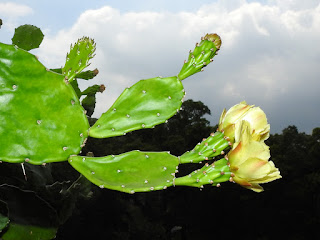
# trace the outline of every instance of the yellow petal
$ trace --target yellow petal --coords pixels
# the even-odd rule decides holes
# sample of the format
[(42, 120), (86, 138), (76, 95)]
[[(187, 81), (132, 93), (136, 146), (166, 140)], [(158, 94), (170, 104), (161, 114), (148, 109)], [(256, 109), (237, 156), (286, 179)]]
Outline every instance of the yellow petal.
[(251, 184), (251, 180), (255, 180), (260, 179), (265, 177), (270, 173), (271, 169), (271, 167), (268, 161), (262, 160), (258, 158), (249, 158), (239, 166), (239, 170), (236, 173), (237, 176), (244, 179), (248, 180)]
[(280, 173), (279, 169), (275, 167), (274, 163), (271, 161), (269, 161), (268, 164), (269, 164), (271, 169), (269, 173), (264, 177), (259, 179), (253, 180), (250, 182), (255, 183), (265, 183), (273, 181), (277, 179), (279, 179), (283, 177), (280, 174)]
[(233, 165), (238, 166), (245, 162), (247, 159), (254, 158), (258, 158), (262, 160), (268, 161), (270, 157), (270, 153), (269, 148), (264, 142), (251, 141), (245, 145), (243, 142), (239, 142), (234, 149), (231, 150), (228, 154), (228, 158), (231, 166)]
[[(219, 125), (222, 123), (225, 117), (226, 113), (226, 109), (224, 108), (219, 120)], [(222, 130), (221, 128), (220, 131)]]
[(252, 190), (256, 192), (260, 192), (264, 191), (263, 187), (262, 187), (258, 184), (251, 184), (251, 186), (249, 187), (243, 186), (246, 188)]

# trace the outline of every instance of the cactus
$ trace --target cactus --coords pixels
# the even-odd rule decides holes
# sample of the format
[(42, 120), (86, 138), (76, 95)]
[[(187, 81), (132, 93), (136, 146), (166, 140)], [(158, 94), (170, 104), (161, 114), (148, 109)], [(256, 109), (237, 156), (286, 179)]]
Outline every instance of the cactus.
[(1, 141), (0, 156), (0, 160), (14, 163), (29, 162), (33, 164), (41, 164), (49, 162), (65, 161), (70, 155), (79, 153), (88, 135), (89, 124), (83, 109), (80, 104), (79, 100), (71, 85), (66, 84), (64, 80), (64, 76), (55, 73), (47, 69), (39, 62), (35, 56), (12, 45), (7, 45), (0, 42), (1, 61), (0, 59), (0, 71), (1, 101), (0, 108), (1, 116), (0, 135)]
[(85, 177), (98, 186), (102, 188), (107, 188), (130, 193), (157, 190), (161, 190), (173, 185), (173, 181), (179, 164), (178, 158), (166, 152), (148, 152), (132, 151), (123, 154), (104, 157), (97, 157), (71, 156), (69, 159), (69, 163), (77, 170), (82, 173)]
[(67, 81), (71, 82), (76, 76), (79, 73), (85, 68), (89, 66), (89, 60), (93, 58), (95, 55), (94, 53), (96, 49), (96, 45), (93, 40), (87, 37), (83, 37), (77, 41), (73, 47), (71, 44), (70, 51), (66, 57), (66, 61), (65, 65), (62, 69), (62, 74), (65, 75)]
[(28, 51), (32, 49), (38, 48), (42, 41), (44, 36), (42, 32), (38, 27), (31, 25), (23, 25), (15, 29), (15, 33), (12, 39), (12, 44), (13, 44), (19, 47)]
[(89, 133), (90, 137), (103, 138), (123, 135), (130, 131), (146, 128), (151, 128), (159, 124), (164, 122), (175, 114), (180, 109), (185, 93), (181, 81), (176, 77), (163, 78), (159, 77), (140, 81), (131, 87), (126, 89), (107, 112), (102, 115), (101, 117), (90, 130)]
[[(203, 70), (213, 59), (221, 45), (220, 37), (216, 34), (207, 34), (195, 48), (184, 63), (181, 70), (177, 76), (167, 77), (158, 77), (142, 80), (124, 90), (117, 100), (97, 121), (90, 129), (86, 115), (91, 116), (95, 106), (95, 93), (104, 91), (104, 85), (94, 85), (81, 92), (78, 86), (78, 79), (92, 79), (99, 71), (83, 71), (94, 56), (96, 45), (92, 39), (85, 37), (78, 40), (76, 44), (71, 45), (70, 51), (67, 55), (64, 67), (50, 70), (45, 68), (32, 54), (16, 46), (0, 43), (1, 58), (0, 63), (0, 137), (1, 141), (0, 160), (12, 163), (20, 163), (27, 162), (38, 165), (50, 162), (67, 161), (79, 172), (92, 182), (102, 188), (108, 188), (129, 193), (164, 189), (174, 185), (183, 185), (197, 187), (201, 187), (205, 184), (218, 185), (222, 182), (230, 180), (234, 174), (231, 170), (227, 155), (218, 161), (212, 162), (218, 155), (224, 155), (233, 145), (241, 145), (241, 140), (230, 141), (229, 136), (224, 134), (224, 129), (220, 129), (197, 145), (194, 149), (179, 156), (174, 156), (166, 152), (148, 152), (132, 151), (115, 156), (95, 157), (88, 157), (78, 156), (88, 137), (105, 138), (123, 135), (131, 131), (147, 128), (151, 128), (165, 122), (180, 110), (185, 93), (181, 80)], [(186, 176), (174, 177), (180, 164), (197, 163), (210, 160), (200, 169)], [(237, 131), (238, 125), (234, 124), (232, 130)], [(82, 102), (82, 107), (79, 98), (86, 95)], [(277, 177), (274, 170), (273, 179)], [(242, 172), (233, 167), (234, 171)], [(256, 131), (252, 127), (251, 132)]]

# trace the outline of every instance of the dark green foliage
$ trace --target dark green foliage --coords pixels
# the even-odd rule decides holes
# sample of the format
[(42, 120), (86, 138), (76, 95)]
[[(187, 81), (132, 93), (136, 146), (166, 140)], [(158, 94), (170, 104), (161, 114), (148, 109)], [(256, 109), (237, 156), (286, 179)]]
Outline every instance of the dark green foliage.
[(83, 107), (86, 111), (86, 115), (90, 117), (91, 117), (94, 111), (96, 102), (96, 93), (99, 92), (103, 92), (105, 89), (104, 85), (94, 85), (87, 88), (87, 89), (80, 93), (82, 95), (80, 96), (86, 95), (86, 96), (82, 101), (81, 103)]
[(0, 201), (0, 235), (1, 233), (6, 226), (8, 225), (10, 220), (9, 221), (8, 214), (8, 208), (6, 203), (2, 201)]
[(48, 164), (45, 166), (38, 166), (25, 163), (24, 165), (26, 176), (23, 175), (23, 171), (20, 164), (1, 163), (0, 176), (0, 183), (7, 183), (0, 185), (0, 203), (6, 203), (7, 210), (0, 205), (0, 220), (6, 215), (11, 222), (3, 231), (2, 239), (44, 239), (51, 239), (55, 236), (58, 226), (64, 223), (71, 215), (76, 208), (76, 204), (84, 199), (91, 197), (91, 183), (85, 178), (80, 176), (66, 161), (62, 163)]
[(31, 25), (26, 24), (26, 25), (19, 26), (19, 27), (15, 29), (15, 33), (12, 39), (12, 44), (13, 44), (23, 49), (28, 51), (39, 47), (42, 41), (44, 36), (42, 32), (38, 27)]

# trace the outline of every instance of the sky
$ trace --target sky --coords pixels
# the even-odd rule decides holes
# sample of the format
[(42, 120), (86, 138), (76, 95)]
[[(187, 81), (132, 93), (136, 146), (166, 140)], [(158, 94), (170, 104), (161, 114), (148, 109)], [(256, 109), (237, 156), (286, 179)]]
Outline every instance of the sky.
[(220, 35), (222, 42), (221, 50), (214, 60), (204, 71), (188, 78), (183, 81), (186, 92), (186, 99), (201, 101), (210, 108), (212, 114), (205, 117), (214, 125), (218, 123), (221, 112), (244, 100), (249, 104), (261, 107), (267, 115), (271, 128), (271, 133), (279, 133), (289, 125), (296, 125), (301, 132), (311, 133), (313, 128), (320, 126), (320, 0), (266, 0), (262, 1), (228, 0), (118, 0), (64, 1), (32, 0), (24, 1), (20, 0), (10, 1), (0, 0), (0, 18), (4, 21), (0, 31), (0, 42), (10, 44), (15, 28), (24, 24), (31, 24), (41, 28), (45, 36), (40, 48), (32, 51), (47, 68), (55, 68), (63, 66), (71, 44), (84, 35), (94, 39), (97, 45), (96, 55), (88, 69), (98, 68), (100, 73), (93, 81), (80, 81), (81, 90), (92, 84), (106, 84), (106, 91), (97, 95), (97, 103), (94, 117), (98, 117), (110, 107), (123, 90), (139, 80), (158, 76), (169, 77), (178, 74), (189, 52), (205, 33), (216, 33)]

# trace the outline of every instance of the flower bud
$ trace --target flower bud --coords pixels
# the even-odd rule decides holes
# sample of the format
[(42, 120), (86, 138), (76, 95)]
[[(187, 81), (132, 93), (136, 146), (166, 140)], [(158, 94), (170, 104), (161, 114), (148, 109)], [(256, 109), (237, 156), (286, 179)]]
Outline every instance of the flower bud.
[[(268, 138), (270, 130), (270, 126), (267, 122), (266, 114), (258, 107), (254, 107), (254, 105), (249, 105), (244, 101), (232, 107), (228, 111), (224, 110), (221, 115), (219, 122), (218, 130), (223, 131), (226, 136), (229, 137), (231, 142), (235, 142), (240, 136), (235, 132), (236, 124), (240, 124), (242, 120), (246, 120), (250, 124), (251, 130), (251, 134), (254, 140), (258, 141), (262, 141)], [(236, 128), (239, 129), (239, 127)]]

